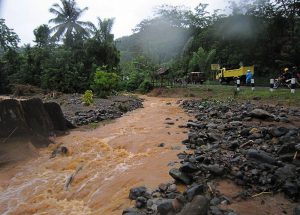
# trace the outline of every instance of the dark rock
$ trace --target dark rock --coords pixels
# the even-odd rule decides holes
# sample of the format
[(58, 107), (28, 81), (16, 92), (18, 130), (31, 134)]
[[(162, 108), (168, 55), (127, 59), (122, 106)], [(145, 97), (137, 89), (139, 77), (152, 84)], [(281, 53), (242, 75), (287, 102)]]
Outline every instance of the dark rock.
[(138, 187), (130, 189), (129, 198), (129, 199), (134, 200), (135, 200), (139, 197), (144, 195), (145, 194), (147, 190), (146, 187), (142, 186), (140, 187)]
[(269, 131), (270, 134), (274, 137), (279, 137), (285, 135), (287, 133), (288, 133), (289, 130), (287, 128), (283, 127), (278, 127), (280, 128), (271, 128)]
[(203, 194), (204, 190), (204, 185), (195, 185), (191, 187), (186, 190), (186, 193), (187, 199), (189, 202), (193, 200), (194, 196), (198, 195)]
[(198, 170), (196, 166), (193, 164), (189, 162), (185, 162), (180, 168), (179, 170), (182, 172), (188, 173), (192, 173), (197, 171)]
[(193, 122), (188, 122), (186, 126), (189, 127), (193, 127), (200, 128), (200, 129), (204, 127), (203, 125)]
[(0, 138), (6, 138), (10, 135), (17, 136), (24, 136), (32, 133), (31, 129), (29, 128), (25, 118), (24, 113), (22, 109), (22, 107), (19, 101), (11, 99), (6, 99), (8, 100), (4, 100), (0, 101)]
[(164, 147), (165, 145), (165, 143), (161, 143), (157, 146), (160, 147)]
[(210, 205), (214, 205), (215, 206), (221, 203), (221, 202), (220, 198), (214, 197), (214, 198), (210, 200)]
[(261, 119), (274, 118), (274, 116), (268, 112), (264, 110), (260, 109), (256, 109), (252, 110), (249, 114), (251, 117)]
[(290, 153), (294, 153), (296, 149), (296, 145), (293, 143), (286, 143), (284, 144), (278, 149), (277, 154), (283, 154)]
[(63, 146), (61, 146), (52, 151), (52, 153), (50, 157), (50, 158), (54, 158), (55, 157), (58, 155), (65, 155), (69, 152), (68, 151), (67, 147)]
[(243, 128), (245, 129), (242, 129), (240, 133), (242, 135), (240, 136), (246, 137), (250, 135), (250, 130), (252, 129), (248, 128)]
[(134, 205), (138, 208), (142, 208), (145, 207), (147, 203), (147, 199), (145, 197), (141, 196), (139, 196), (136, 200), (136, 204)]
[(222, 176), (224, 173), (224, 167), (217, 164), (213, 164), (215, 165), (209, 165), (205, 167), (205, 168), (211, 172), (213, 174), (217, 176)]
[(289, 181), (286, 181), (283, 187), (283, 191), (288, 197), (293, 198), (297, 197), (299, 194), (299, 189), (297, 185)]
[(249, 149), (247, 152), (247, 158), (254, 161), (262, 163), (267, 163), (272, 165), (276, 165), (277, 163), (277, 162), (273, 157), (266, 153), (265, 152), (253, 149)]
[(197, 196), (195, 196), (193, 200), (189, 203), (186, 204), (180, 213), (177, 214), (179, 215), (207, 215), (208, 213), (209, 202), (208, 199), (203, 196), (199, 195)]
[(222, 139), (222, 135), (218, 133), (214, 132), (211, 132), (207, 133), (209, 139), (213, 141), (220, 141), (218, 140)]
[(174, 178), (175, 180), (185, 184), (188, 185), (192, 183), (191, 177), (186, 174), (175, 168), (171, 169), (169, 172), (170, 176)]
[(291, 178), (295, 175), (296, 169), (297, 168), (293, 165), (288, 164), (283, 167), (278, 168), (275, 172), (274, 175), (276, 177), (276, 181), (279, 183), (281, 183), (285, 181), (289, 178)]
[(211, 206), (210, 209), (212, 215), (223, 215), (223, 214), (220, 209), (216, 206)]
[(164, 200), (162, 203), (157, 206), (157, 211), (159, 214), (160, 215), (168, 215), (168, 214), (173, 212), (174, 213), (175, 211), (173, 207), (173, 200), (169, 199), (168, 200)]

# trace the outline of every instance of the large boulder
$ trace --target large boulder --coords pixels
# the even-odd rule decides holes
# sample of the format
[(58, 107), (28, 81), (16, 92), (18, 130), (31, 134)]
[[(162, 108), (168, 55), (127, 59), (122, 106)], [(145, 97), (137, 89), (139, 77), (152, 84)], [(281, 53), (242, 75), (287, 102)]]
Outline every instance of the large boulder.
[(23, 111), (23, 112), (28, 128), (34, 132), (46, 137), (47, 136), (49, 136), (49, 132), (53, 131), (54, 129), (52, 121), (47, 111), (45, 110), (43, 102), (39, 99), (37, 98), (36, 98), (28, 100), (20, 101)]
[(67, 120), (66, 120), (60, 106), (57, 103), (53, 102), (46, 102), (48, 103), (44, 103), (44, 107), (48, 114), (53, 124), (53, 126), (54, 130), (59, 131), (64, 131), (68, 129), (69, 128), (76, 128)]
[(207, 198), (203, 196), (199, 195), (198, 195), (193, 198), (193, 200), (189, 203), (187, 203), (180, 213), (177, 214), (179, 215), (207, 215), (208, 213), (209, 202)]
[(37, 98), (33, 98), (35, 99), (23, 100), (21, 101), (10, 99), (0, 101), (0, 138), (25, 137), (43, 137), (47, 138), (49, 135), (55, 131), (65, 131), (69, 127), (67, 121), (64, 117), (61, 109), (59, 105), (55, 103), (49, 103), (43, 104), (42, 100)]
[(0, 101), (0, 138), (6, 138), (12, 135), (18, 136), (25, 135), (31, 132), (28, 128), (22, 107), (19, 101), (11, 99), (6, 99), (8, 100), (4, 100)]

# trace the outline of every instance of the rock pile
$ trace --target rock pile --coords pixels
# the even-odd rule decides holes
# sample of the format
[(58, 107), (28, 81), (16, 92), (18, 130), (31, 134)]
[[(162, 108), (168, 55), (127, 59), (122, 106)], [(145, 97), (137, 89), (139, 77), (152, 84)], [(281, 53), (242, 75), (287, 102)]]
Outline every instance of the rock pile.
[[(182, 107), (189, 113), (195, 115), (195, 120), (187, 122), (183, 127), (191, 128), (187, 139), (181, 142), (189, 149), (177, 155), (181, 162), (180, 168), (172, 168), (169, 173), (175, 180), (175, 183), (161, 184), (159, 188), (150, 193), (144, 188), (131, 189), (129, 197), (137, 202), (134, 209), (124, 210), (123, 214), (129, 215), (140, 214), (190, 214), (210, 214), (217, 215), (226, 214), (235, 215), (233, 211), (219, 209), (218, 204), (230, 204), (230, 199), (215, 193), (209, 185), (212, 180), (220, 178), (229, 179), (244, 188), (239, 197), (246, 198), (264, 192), (269, 192), (273, 193), (282, 192), (288, 197), (297, 202), (299, 201), (300, 193), (300, 113), (299, 109), (264, 105), (258, 106), (250, 103), (240, 104), (233, 102), (224, 103), (224, 102), (200, 100), (183, 101)], [(177, 190), (176, 183), (188, 185), (186, 191), (181, 193)], [(136, 190), (140, 190), (144, 192), (136, 192)]]
[(108, 120), (117, 118), (121, 117), (124, 113), (143, 107), (142, 99), (125, 96), (113, 97), (109, 99), (95, 99), (95, 104), (90, 106), (85, 106), (82, 101), (82, 100), (79, 96), (75, 95), (65, 101), (60, 101), (65, 116), (73, 125), (78, 126), (85, 125), (91, 123), (96, 123), (104, 120)]

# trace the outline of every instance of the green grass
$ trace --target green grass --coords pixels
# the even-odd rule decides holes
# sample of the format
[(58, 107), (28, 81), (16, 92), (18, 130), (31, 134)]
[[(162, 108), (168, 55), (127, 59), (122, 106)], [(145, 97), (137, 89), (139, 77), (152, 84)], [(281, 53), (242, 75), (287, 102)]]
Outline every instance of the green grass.
[(269, 87), (256, 87), (254, 92), (250, 89), (252, 88), (247, 86), (242, 86), (238, 93), (235, 86), (219, 85), (190, 85), (184, 88), (167, 88), (155, 89), (151, 94), (155, 96), (176, 97), (189, 97), (215, 99), (222, 100), (226, 100), (229, 98), (245, 101), (246, 100), (253, 100), (254, 97), (259, 98), (260, 101), (265, 102), (270, 102), (278, 104), (287, 105), (293, 105), (300, 106), (300, 89), (296, 89), (296, 93), (292, 94), (289, 89), (282, 88), (274, 90), (274, 92), (270, 92)]
[(99, 123), (93, 122), (92, 122), (87, 125), (91, 128), (89, 129), (96, 129), (99, 125)]

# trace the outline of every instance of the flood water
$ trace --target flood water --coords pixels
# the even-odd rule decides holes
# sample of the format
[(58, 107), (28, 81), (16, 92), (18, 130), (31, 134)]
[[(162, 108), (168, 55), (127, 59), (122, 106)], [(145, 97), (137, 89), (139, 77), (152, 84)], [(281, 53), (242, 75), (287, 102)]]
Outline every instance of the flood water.
[[(185, 123), (189, 118), (176, 103), (177, 99), (145, 97), (144, 108), (129, 113), (118, 119), (94, 129), (73, 131), (68, 135), (54, 139), (56, 144), (52, 144), (47, 148), (38, 150), (39, 157), (0, 170), (0, 214), (98, 214), (121, 214), (122, 210), (133, 204), (128, 198), (130, 188), (141, 185), (154, 188), (161, 183), (172, 180), (168, 173), (171, 167), (170, 162), (177, 161), (178, 147), (182, 147), (181, 141), (186, 138), (185, 129), (177, 127)], [(59, 155), (54, 158), (49, 158), (53, 149), (60, 145), (66, 146), (69, 150), (68, 156)], [(166, 125), (166, 118), (170, 118), (174, 125)], [(76, 174), (68, 187), (67, 184), (72, 174)], [(165, 143), (165, 147), (157, 147), (161, 143)]]
[[(31, 153), (32, 159), (0, 168), (0, 214), (26, 215), (31, 214), (53, 214), (58, 215), (62, 214), (85, 215), (93, 214), (100, 215), (117, 215), (122, 214), (122, 210), (134, 204), (128, 198), (130, 188), (137, 186), (144, 185), (150, 188), (155, 188), (161, 183), (173, 180), (168, 174), (169, 169), (177, 165), (179, 149), (183, 147), (181, 141), (187, 138), (186, 129), (177, 127), (184, 124), (190, 117), (177, 105), (177, 99), (145, 97), (144, 107), (129, 113), (120, 118), (102, 125), (95, 129), (86, 129), (74, 130), (69, 134), (55, 139), (55, 143), (44, 149), (34, 149), (28, 142), (23, 153)], [(276, 215), (291, 214), (295, 204), (279, 195), (273, 196), (267, 195), (245, 200), (235, 200), (229, 205), (223, 207), (234, 209), (238, 214), (253, 215), (251, 214)], [(232, 198), (242, 190), (231, 182), (221, 181), (218, 186), (220, 193)], [(66, 146), (70, 152), (65, 156), (59, 155), (54, 158), (50, 159), (51, 152), (58, 146)], [(21, 156), (20, 151), (14, 152), (17, 157)], [(157, 147), (161, 143), (165, 143), (165, 147)], [(173, 125), (165, 124), (171, 121)], [(73, 181), (69, 178), (73, 175)]]

